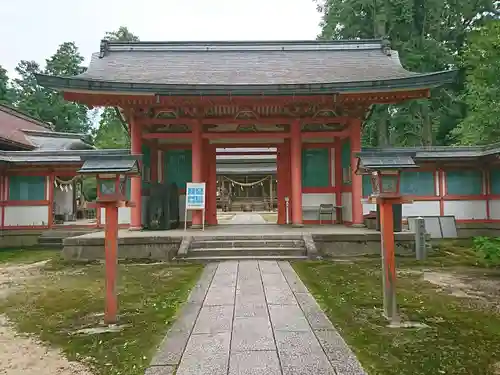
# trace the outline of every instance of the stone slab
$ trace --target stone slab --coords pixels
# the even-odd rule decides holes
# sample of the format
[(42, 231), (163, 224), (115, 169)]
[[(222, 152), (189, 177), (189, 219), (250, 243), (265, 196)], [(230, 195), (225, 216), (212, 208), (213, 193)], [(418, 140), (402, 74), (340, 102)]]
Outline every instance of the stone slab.
[(224, 332), (226, 333), (191, 335), (185, 351), (177, 370), (176, 375), (213, 375), (226, 374), (228, 369), (230, 338), (231, 332)]
[(306, 318), (313, 329), (320, 329), (333, 330), (334, 328), (332, 324), (326, 315), (322, 310), (310, 293), (295, 293), (295, 296), (300, 306), (303, 311)]
[(145, 375), (174, 375), (175, 373), (176, 366), (152, 366), (148, 368), (147, 368), (145, 372)]
[(338, 370), (339, 374), (360, 375), (364, 375), (366, 374), (356, 357), (344, 340), (336, 330), (316, 330), (315, 333), (323, 349), (333, 366)]
[(282, 273), (267, 273), (262, 274), (262, 282), (265, 288), (270, 287), (276, 287), (289, 288), (289, 287), (285, 278)]
[(216, 287), (236, 287), (237, 275), (236, 273), (219, 273), (217, 272), (213, 278), (210, 286), (211, 288)]
[(295, 297), (289, 287), (273, 287), (265, 288), (266, 301), (270, 305), (297, 305), (297, 301)]
[(197, 303), (186, 303), (182, 307), (178, 316), (171, 327), (169, 331), (191, 331), (195, 323), (202, 305)]
[(236, 305), (241, 304), (264, 304), (266, 303), (266, 299), (264, 293), (262, 289), (253, 290), (249, 291), (238, 289), (240, 290), (236, 290), (236, 297), (235, 301)]
[(281, 375), (279, 360), (276, 351), (252, 351), (231, 353), (230, 358), (230, 362), (229, 375)]
[(261, 304), (245, 303), (239, 303), (237, 302), (235, 306), (235, 311), (234, 316), (235, 318), (240, 317), (262, 317), (269, 318), (267, 307), (265, 302)]
[(270, 323), (267, 317), (246, 317), (242, 318), (234, 318), (234, 326), (231, 347), (231, 352), (263, 350), (275, 350), (275, 345)]
[(233, 305), (235, 302), (235, 287), (211, 287), (209, 290), (205, 299), (204, 306), (225, 305)]
[(283, 375), (337, 375), (333, 367), (328, 360), (324, 353), (311, 353), (306, 355), (302, 354), (290, 353), (280, 353), (280, 357)]
[(175, 331), (169, 333), (162, 342), (158, 350), (152, 360), (151, 365), (154, 366), (158, 366), (177, 365), (181, 360), (182, 355), (192, 332), (188, 331)]
[(311, 330), (307, 331), (275, 331), (275, 336), (278, 353), (296, 353), (297, 355), (302, 354), (321, 353), (324, 351), (313, 332)]
[(217, 270), (216, 273), (222, 273), (220, 274), (227, 273), (237, 273), (238, 269), (238, 261), (225, 261), (227, 262), (222, 262), (218, 264)]
[(209, 333), (213, 334), (222, 332), (231, 331), (232, 327), (233, 313), (234, 307), (230, 305), (222, 305), (220, 306), (206, 306), (202, 307), (195, 325), (194, 327), (193, 334), (205, 334)]
[(311, 329), (306, 319), (298, 305), (268, 305), (272, 325), (274, 330), (277, 331), (281, 330), (286, 331), (308, 331)]
[(276, 273), (280, 274), (281, 270), (278, 265), (276, 261), (259, 261), (259, 267), (261, 274), (272, 273)]

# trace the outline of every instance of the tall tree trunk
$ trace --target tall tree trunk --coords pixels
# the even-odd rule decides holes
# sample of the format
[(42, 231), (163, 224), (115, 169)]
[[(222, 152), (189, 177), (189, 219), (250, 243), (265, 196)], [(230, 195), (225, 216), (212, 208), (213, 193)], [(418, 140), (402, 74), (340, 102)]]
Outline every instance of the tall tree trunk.
[(422, 142), (424, 146), (432, 146), (434, 142), (432, 120), (430, 114), (429, 108), (430, 102), (426, 101), (420, 104), (420, 110), (422, 125)]
[(389, 133), (388, 129), (389, 129), (389, 121), (388, 105), (380, 105), (379, 110), (379, 114), (377, 124), (377, 143), (378, 147), (390, 147)]

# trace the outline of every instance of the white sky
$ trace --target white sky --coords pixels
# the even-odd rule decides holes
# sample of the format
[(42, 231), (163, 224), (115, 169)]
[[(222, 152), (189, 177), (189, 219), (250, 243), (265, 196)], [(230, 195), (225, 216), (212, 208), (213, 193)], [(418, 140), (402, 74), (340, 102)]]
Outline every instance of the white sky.
[(86, 0), (82, 1), (62, 0), (0, 0), (0, 34), (2, 38), (0, 45), (0, 64), (9, 71), (9, 77), (13, 76), (15, 67), (20, 60), (34, 60), (44, 66), (46, 58), (50, 57), (61, 43), (74, 40), (87, 64), (92, 53), (98, 51), (100, 42), (106, 31), (113, 31), (124, 25), (143, 41), (208, 40), (306, 40), (315, 39), (319, 32), (320, 15), (313, 0)]

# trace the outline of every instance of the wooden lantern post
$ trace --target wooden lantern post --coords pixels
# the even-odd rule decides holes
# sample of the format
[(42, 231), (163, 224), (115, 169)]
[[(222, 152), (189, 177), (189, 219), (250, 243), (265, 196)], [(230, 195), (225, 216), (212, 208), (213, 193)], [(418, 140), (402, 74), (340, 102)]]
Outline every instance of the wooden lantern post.
[(118, 302), (116, 289), (117, 275), (118, 253), (118, 209), (121, 207), (134, 207), (134, 202), (127, 201), (126, 196), (126, 192), (127, 178), (132, 175), (139, 175), (139, 169), (137, 156), (133, 156), (128, 155), (101, 155), (98, 157), (90, 157), (84, 160), (84, 164), (79, 171), (80, 174), (95, 175), (97, 179), (98, 188), (97, 209), (105, 208), (105, 241), (104, 245), (105, 249), (105, 301), (104, 324), (117, 324)]
[(416, 167), (411, 156), (405, 158), (398, 155), (390, 154), (386, 155), (377, 154), (376, 159), (369, 154), (360, 153), (359, 156), (357, 173), (366, 174), (370, 174), (372, 189), (372, 193), (368, 199), (369, 204), (370, 203), (379, 205), (381, 240), (382, 275), (383, 285), (383, 301), (384, 315), (390, 322), (395, 324), (399, 323), (399, 318), (396, 295), (395, 239), (394, 232), (393, 204), (412, 203), (412, 200), (403, 196), (400, 192), (400, 169)]

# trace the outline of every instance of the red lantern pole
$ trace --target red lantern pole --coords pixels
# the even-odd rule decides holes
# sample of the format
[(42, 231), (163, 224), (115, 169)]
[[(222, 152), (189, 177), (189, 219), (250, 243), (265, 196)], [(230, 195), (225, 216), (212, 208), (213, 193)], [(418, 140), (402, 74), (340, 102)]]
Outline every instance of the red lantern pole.
[(381, 243), (383, 278), (383, 283), (384, 293), (383, 298), (384, 314), (390, 321), (395, 323), (399, 321), (397, 308), (396, 293), (396, 278), (395, 255), (394, 221), (393, 218), (393, 201), (390, 199), (379, 198), (380, 209)]
[(117, 321), (117, 314), (118, 306), (116, 289), (117, 271), (117, 260), (118, 256), (117, 252), (118, 246), (118, 209), (117, 202), (110, 201), (104, 204), (106, 216), (105, 233), (105, 307), (105, 313), (104, 320), (105, 324), (115, 324)]

